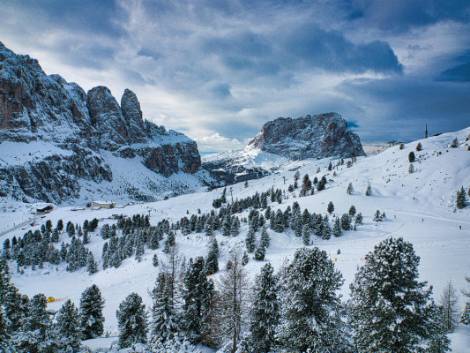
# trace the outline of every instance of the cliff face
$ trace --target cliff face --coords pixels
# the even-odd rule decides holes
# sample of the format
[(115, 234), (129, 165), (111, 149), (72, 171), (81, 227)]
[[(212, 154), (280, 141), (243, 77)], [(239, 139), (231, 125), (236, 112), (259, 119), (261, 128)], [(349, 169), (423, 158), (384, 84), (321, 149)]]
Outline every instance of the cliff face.
[[(144, 120), (137, 96), (126, 88), (119, 104), (107, 87), (98, 86), (86, 93), (81, 87), (74, 83), (68, 83), (58, 75), (46, 75), (36, 60), (29, 57), (13, 53), (0, 42), (0, 197), (10, 196), (25, 201), (43, 200), (57, 203), (80, 196), (83, 183), (94, 183), (98, 187), (101, 182), (114, 182), (113, 169), (107, 160), (118, 158), (119, 168), (126, 168), (126, 161), (138, 162), (145, 169), (146, 179), (152, 179), (152, 172), (158, 180), (145, 180), (152, 184), (152, 190), (158, 193), (158, 184), (165, 181), (161, 178), (183, 173), (192, 175), (199, 172), (201, 164), (200, 156), (195, 142), (182, 134)], [(139, 198), (153, 199), (148, 190), (139, 192)], [(172, 185), (176, 189), (186, 187), (176, 180)], [(139, 189), (138, 185), (126, 185), (127, 191)], [(26, 153), (15, 155), (15, 148)], [(132, 184), (132, 180), (125, 182)]]
[(260, 132), (248, 145), (260, 149), (263, 151), (271, 153), (295, 160), (310, 158), (341, 157), (348, 157), (365, 155), (359, 137), (348, 129), (346, 121), (338, 114), (334, 113), (328, 113), (310, 116), (308, 115), (294, 119), (292, 118), (278, 118), (265, 124)]

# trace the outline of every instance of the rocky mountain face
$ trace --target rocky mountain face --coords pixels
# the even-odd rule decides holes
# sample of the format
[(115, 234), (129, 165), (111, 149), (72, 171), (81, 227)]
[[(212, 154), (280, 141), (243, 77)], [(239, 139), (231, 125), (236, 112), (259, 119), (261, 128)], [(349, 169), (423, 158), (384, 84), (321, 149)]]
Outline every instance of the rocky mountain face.
[(263, 125), (261, 132), (249, 143), (249, 145), (267, 152), (286, 157), (292, 160), (299, 160), (309, 158), (342, 157), (343, 158), (348, 157), (365, 155), (359, 137), (348, 129), (346, 120), (336, 113), (328, 113), (316, 115), (308, 115), (294, 119), (280, 117)]
[(346, 121), (336, 112), (316, 115), (308, 115), (296, 119), (288, 118), (278, 118), (265, 124), (258, 135), (242, 150), (224, 153), (204, 159), (202, 167), (208, 171), (214, 179), (218, 181), (218, 186), (261, 177), (276, 171), (280, 165), (293, 160), (301, 160), (309, 158), (322, 158), (331, 157), (344, 158), (365, 155), (362, 145), (358, 136), (349, 130)]
[[(174, 177), (172, 187), (178, 189), (176, 174), (185, 173), (198, 179), (201, 161), (196, 143), (182, 134), (144, 120), (137, 96), (126, 88), (119, 104), (107, 87), (99, 86), (85, 92), (78, 84), (66, 82), (60, 75), (46, 75), (36, 59), (13, 53), (0, 42), (0, 197), (10, 196), (20, 200), (29, 201), (40, 200), (57, 203), (80, 196), (83, 184), (113, 183), (113, 166), (109, 161), (119, 162), (119, 168), (126, 168), (126, 161), (135, 161), (154, 173), (158, 179)], [(152, 199), (152, 194), (138, 185), (127, 185), (124, 191), (132, 190), (131, 198)], [(26, 151), (25, 158), (15, 158), (15, 149)], [(153, 185), (152, 190), (158, 192), (158, 183), (148, 179)], [(133, 168), (129, 162), (128, 168)]]

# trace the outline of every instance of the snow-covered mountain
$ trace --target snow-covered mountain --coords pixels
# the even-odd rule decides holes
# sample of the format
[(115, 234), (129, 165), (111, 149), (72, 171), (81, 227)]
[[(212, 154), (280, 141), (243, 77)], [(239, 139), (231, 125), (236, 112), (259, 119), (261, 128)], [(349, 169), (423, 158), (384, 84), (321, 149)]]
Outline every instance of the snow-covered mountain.
[(329, 157), (339, 158), (356, 157), (365, 155), (359, 136), (348, 129), (346, 120), (336, 113), (326, 113), (315, 115), (308, 115), (294, 119), (281, 117), (264, 124), (259, 134), (249, 142), (247, 146), (241, 150), (226, 152), (210, 156), (203, 159), (203, 168), (209, 171), (214, 178), (226, 184), (241, 181), (255, 179), (266, 175), (278, 169), (282, 165), (292, 160), (319, 159)]
[(0, 196), (27, 201), (72, 202), (77, 199), (103, 198), (153, 200), (168, 194), (177, 194), (195, 190), (202, 186), (206, 173), (200, 170), (201, 161), (196, 142), (182, 134), (144, 120), (137, 96), (126, 88), (119, 104), (107, 87), (97, 86), (86, 93), (78, 84), (66, 82), (60, 75), (46, 75), (36, 59), (16, 54), (0, 43)]
[(342, 158), (365, 155), (358, 135), (348, 129), (346, 120), (336, 113), (324, 113), (326, 114), (308, 115), (294, 119), (281, 117), (264, 124), (260, 132), (253, 140), (249, 142), (249, 146), (261, 149), (263, 151), (279, 155), (294, 160), (300, 160), (308, 158), (318, 158), (335, 157)]
[[(388, 148), (372, 156), (358, 157), (356, 162), (340, 163), (329, 158), (317, 160), (283, 161), (277, 172), (247, 183), (235, 183), (226, 194), (227, 201), (243, 199), (274, 188), (282, 190), (282, 203), (267, 201), (273, 211), (284, 211), (295, 202), (311, 213), (326, 215), (328, 202), (333, 201), (334, 210), (329, 216), (330, 222), (348, 211), (352, 205), (365, 217), (355, 230), (344, 231), (341, 236), (326, 239), (312, 235), (311, 245), (326, 251), (346, 281), (340, 291), (344, 300), (349, 297), (349, 285), (353, 280), (358, 267), (364, 264), (366, 255), (379, 242), (391, 236), (400, 237), (411, 243), (420, 259), (420, 279), (433, 286), (433, 295), (437, 300), (450, 279), (457, 289), (468, 289), (464, 278), (469, 275), (470, 223), (470, 202), (464, 209), (456, 209), (456, 192), (463, 186), (467, 194), (470, 186), (470, 127), (463, 130)], [(153, 255), (157, 254), (161, 264), (168, 261), (162, 245), (157, 249), (146, 248), (139, 262), (132, 256), (123, 260), (120, 266), (103, 269), (102, 248), (110, 240), (100, 237), (100, 227), (117, 223), (114, 214), (129, 216), (136, 214), (150, 215), (150, 225), (156, 225), (163, 220), (177, 222), (183, 217), (214, 211), (213, 202), (222, 195), (223, 189), (215, 189), (208, 192), (198, 192), (160, 201), (107, 210), (77, 210), (72, 207), (61, 207), (41, 218), (36, 218), (25, 205), (0, 210), (4, 225), (30, 216), (34, 225), (7, 231), (0, 240), (21, 235), (28, 230), (38, 230), (48, 219), (55, 225), (59, 219), (79, 224), (96, 217), (100, 220), (99, 229), (90, 234), (90, 243), (85, 245), (97, 259), (99, 271), (91, 276), (84, 269), (67, 273), (64, 262), (56, 266), (45, 262), (43, 268), (33, 270), (27, 265), (20, 274), (12, 260), (13, 281), (24, 294), (33, 295), (39, 292), (60, 299), (48, 305), (48, 309), (57, 310), (68, 298), (77, 304), (84, 289), (95, 283), (101, 290), (105, 300), (105, 330), (110, 332), (111, 338), (84, 343), (96, 347), (116, 341), (117, 328), (116, 311), (119, 305), (130, 292), (139, 293), (148, 309), (151, 305), (150, 291), (161, 268), (152, 266)], [(280, 233), (268, 228), (271, 239), (264, 261), (256, 261), (251, 257), (245, 268), (251, 281), (265, 263), (270, 262), (277, 271), (298, 249), (306, 245), (290, 228)], [(216, 230), (214, 234), (219, 243), (219, 272), (211, 277), (216, 283), (226, 271), (226, 264), (234, 248), (245, 249), (245, 239), (249, 225), (242, 222), (239, 236), (224, 236), (222, 230)], [(203, 232), (186, 233), (176, 230), (176, 246), (178, 253), (188, 259), (206, 255), (210, 238)], [(298, 170), (301, 178), (307, 173), (311, 180), (325, 176), (327, 189), (300, 197), (300, 188), (288, 191)], [(453, 353), (465, 353), (470, 345), (470, 330), (462, 326), (450, 335)], [(70, 243), (70, 238), (65, 232), (60, 235), (59, 242)], [(386, 214), (385, 219), (373, 220), (377, 210)], [(246, 218), (251, 208), (236, 213), (237, 217)], [(465, 302), (461, 296), (456, 307), (461, 311)], [(416, 160), (410, 164), (409, 155), (413, 151)], [(354, 189), (347, 193), (349, 183)], [(370, 195), (364, 194), (370, 185)], [(417, 152), (418, 142), (423, 147)], [(334, 167), (329, 170), (330, 161)]]

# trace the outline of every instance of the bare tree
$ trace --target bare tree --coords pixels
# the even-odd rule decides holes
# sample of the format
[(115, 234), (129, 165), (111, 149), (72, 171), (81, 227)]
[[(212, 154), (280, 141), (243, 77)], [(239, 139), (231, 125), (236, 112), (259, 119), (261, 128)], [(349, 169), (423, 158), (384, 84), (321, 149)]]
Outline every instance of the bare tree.
[(161, 265), (161, 269), (160, 272), (164, 272), (167, 277), (168, 289), (168, 294), (170, 297), (171, 307), (178, 307), (180, 299), (179, 297), (180, 291), (180, 286), (182, 282), (182, 277), (184, 276), (185, 258), (180, 256), (178, 253), (176, 246), (172, 246), (167, 256), (167, 261)]
[(235, 251), (231, 255), (230, 259), (231, 265), (220, 279), (219, 284), (220, 293), (218, 303), (218, 313), (219, 331), (218, 335), (220, 340), (225, 341), (230, 340), (230, 352), (235, 353), (237, 349), (240, 340), (240, 336), (243, 327), (246, 323), (247, 316), (248, 296), (248, 291), (249, 287), (247, 278), (242, 263), (242, 257), (239, 251)]
[(458, 314), (457, 305), (458, 299), (457, 292), (454, 287), (451, 281), (449, 281), (443, 291), (441, 296), (440, 303), (443, 309), (442, 311), (443, 317), (443, 323), (445, 328), (448, 332), (452, 332), (455, 328), (458, 322)]

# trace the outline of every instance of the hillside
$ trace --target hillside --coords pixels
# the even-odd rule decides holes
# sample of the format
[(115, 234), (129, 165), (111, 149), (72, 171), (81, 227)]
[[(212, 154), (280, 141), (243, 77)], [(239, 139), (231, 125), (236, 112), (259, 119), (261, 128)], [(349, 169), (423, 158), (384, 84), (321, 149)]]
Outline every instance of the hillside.
[[(357, 226), (357, 231), (345, 231), (342, 236), (326, 240), (312, 235), (312, 245), (326, 251), (346, 280), (341, 290), (344, 299), (349, 298), (349, 287), (358, 266), (364, 264), (364, 257), (378, 242), (391, 236), (399, 236), (412, 243), (416, 252), (420, 257), (420, 279), (428, 281), (434, 288), (434, 296), (437, 300), (449, 279), (458, 290), (465, 289), (465, 276), (469, 276), (470, 222), (470, 207), (455, 209), (455, 192), (462, 186), (468, 191), (470, 184), (470, 128), (462, 130), (406, 144), (403, 149), (396, 145), (370, 157), (358, 157), (356, 163), (337, 165), (340, 160), (333, 160), (333, 169), (328, 171), (329, 159), (282, 162), (277, 173), (244, 183), (237, 183), (227, 190), (227, 199), (241, 199), (272, 189), (282, 189), (285, 193), (282, 203), (270, 202), (271, 208), (284, 210), (296, 200), (302, 209), (306, 208), (311, 212), (325, 214), (329, 200), (334, 203), (335, 211), (330, 217), (346, 213), (352, 204), (364, 217), (363, 224)], [(105, 298), (105, 329), (113, 335), (117, 334), (116, 310), (120, 302), (133, 290), (141, 295), (148, 308), (151, 303), (149, 292), (153, 287), (160, 267), (152, 267), (152, 258), (155, 252), (162, 263), (167, 257), (162, 251), (163, 245), (157, 250), (146, 249), (140, 262), (133, 257), (125, 259), (119, 267), (102, 270), (101, 250), (105, 242), (96, 231), (91, 234), (90, 243), (86, 246), (97, 259), (100, 271), (90, 276), (84, 268), (74, 272), (65, 272), (65, 264), (53, 265), (45, 263), (43, 269), (24, 268), (24, 274), (18, 273), (12, 262), (13, 279), (20, 291), (32, 296), (38, 292), (61, 299), (47, 307), (57, 310), (65, 299), (70, 299), (78, 305), (81, 292), (93, 283), (98, 285)], [(137, 214), (149, 215), (151, 226), (165, 219), (176, 222), (182, 217), (210, 211), (214, 200), (220, 197), (222, 188), (208, 192), (198, 192), (155, 202), (143, 203), (107, 210), (75, 210), (71, 207), (61, 207), (42, 218), (35, 217), (33, 231), (49, 219), (54, 225), (60, 219), (78, 224), (96, 217), (100, 226), (117, 223), (112, 216), (119, 214), (130, 216)], [(271, 239), (265, 261), (256, 261), (250, 257), (246, 270), (251, 281), (266, 261), (271, 262), (276, 270), (302, 246), (302, 239), (295, 236), (291, 229), (279, 234), (268, 228)], [(176, 246), (179, 253), (187, 258), (207, 254), (208, 238), (203, 232), (183, 235), (179, 230), (176, 235)], [(308, 174), (310, 178), (326, 176), (326, 189), (309, 196), (298, 197), (299, 191), (288, 192), (288, 187), (293, 181), (296, 170), (301, 176)], [(218, 231), (214, 232), (219, 243), (221, 271), (213, 276), (216, 280), (220, 277), (231, 250), (237, 247), (244, 249), (248, 224), (242, 223), (239, 237), (225, 237)], [(26, 205), (12, 204), (10, 209), (1, 209), (1, 217), (6, 223), (31, 217)], [(470, 331), (459, 327), (451, 336), (454, 353), (463, 353), (470, 344)], [(21, 235), (31, 227), (26, 226), (4, 234), (1, 240)], [(414, 173), (409, 173), (408, 153), (415, 152)], [(378, 209), (386, 214), (384, 221), (374, 221), (374, 215)], [(60, 241), (69, 242), (70, 238), (65, 233), (60, 236)], [(345, 192), (350, 182), (354, 190), (350, 196)], [(449, 147), (455, 138), (460, 142), (457, 148)], [(373, 195), (364, 195), (369, 184)], [(463, 309), (464, 302), (461, 296), (459, 303), (459, 311)], [(422, 144), (422, 151), (416, 151), (417, 142)], [(239, 214), (247, 217), (248, 209)]]

